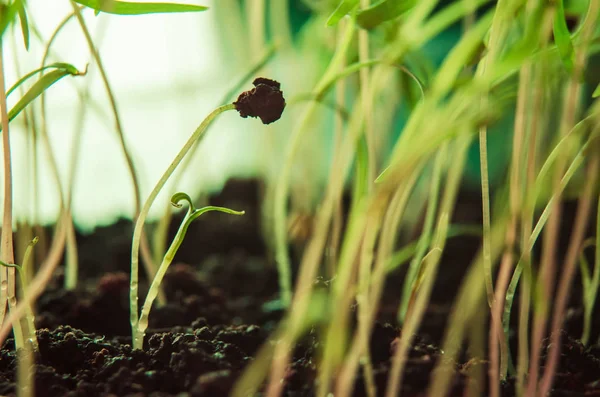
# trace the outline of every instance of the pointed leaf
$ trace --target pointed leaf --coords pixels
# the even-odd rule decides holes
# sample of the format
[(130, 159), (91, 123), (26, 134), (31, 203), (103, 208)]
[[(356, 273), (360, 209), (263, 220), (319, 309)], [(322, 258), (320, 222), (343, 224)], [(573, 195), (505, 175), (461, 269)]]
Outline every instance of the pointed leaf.
[(53, 63), (34, 70), (34, 71), (28, 73), (20, 79), (7, 91), (6, 96), (8, 96), (18, 88), (22, 84), (31, 77), (40, 72), (47, 69), (51, 68), (62, 69), (66, 71), (70, 74), (76, 75), (80, 73), (73, 65), (66, 63)]
[(170, 13), (193, 12), (204, 11), (208, 9), (208, 7), (197, 5), (170, 3), (146, 3), (130, 2), (111, 0), (75, 0), (75, 2), (93, 9), (96, 10), (96, 14), (102, 12), (119, 15), (140, 15), (158, 13)]
[(556, 0), (556, 9), (554, 18), (553, 29), (555, 42), (562, 61), (567, 71), (571, 72), (574, 64), (574, 50), (569, 31), (567, 25), (565, 15), (563, 0)]
[(362, 27), (366, 29), (372, 29), (378, 26), (382, 23), (396, 18), (412, 8), (416, 4), (416, 0), (383, 0), (363, 10), (360, 10), (357, 14), (357, 23)]
[(21, 5), (18, 9), (18, 13), (23, 37), (24, 43), (26, 49), (29, 50), (29, 29), (27, 16), (24, 3), (21, 3)]
[(43, 92), (59, 80), (68, 75), (82, 75), (84, 74), (76, 70), (76, 74), (66, 69), (57, 69), (59, 70), (54, 70), (43, 76), (36, 82), (14, 106), (8, 113), (8, 120), (11, 121), (28, 105), (34, 100)]
[(339, 21), (356, 7), (358, 6), (360, 0), (342, 0), (334, 12), (329, 16), (327, 23), (328, 26), (335, 26)]

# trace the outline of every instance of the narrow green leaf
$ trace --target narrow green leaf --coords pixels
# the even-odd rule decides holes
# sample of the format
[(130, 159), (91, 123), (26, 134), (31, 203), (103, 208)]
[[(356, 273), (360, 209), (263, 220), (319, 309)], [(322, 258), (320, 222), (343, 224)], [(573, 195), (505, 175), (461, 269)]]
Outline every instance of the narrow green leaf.
[(360, 0), (342, 0), (338, 6), (335, 10), (330, 16), (327, 21), (327, 26), (334, 26), (345, 16), (358, 6)]
[(29, 29), (27, 16), (24, 3), (21, 3), (21, 5), (18, 9), (18, 13), (23, 37), (24, 43), (26, 49), (29, 50)]
[(31, 77), (40, 72), (47, 69), (52, 68), (60, 69), (64, 70), (70, 74), (74, 75), (81, 74), (73, 65), (66, 63), (53, 63), (37, 69), (28, 73), (20, 79), (7, 91), (6, 96), (8, 96), (18, 88), (22, 84)]
[(563, 0), (556, 0), (556, 9), (554, 18), (553, 29), (555, 42), (562, 61), (567, 71), (571, 72), (574, 64), (574, 50), (569, 31), (567, 25), (565, 15)]
[(593, 98), (596, 98), (600, 96), (600, 84), (599, 84), (594, 91), (592, 95)]
[(68, 75), (81, 75), (85, 74), (75, 70), (76, 74), (71, 71), (66, 69), (58, 69), (50, 72), (39, 79), (25, 94), (14, 106), (8, 113), (8, 120), (11, 121), (28, 105), (34, 100), (43, 92), (59, 80)]
[(366, 29), (372, 29), (378, 26), (382, 23), (396, 18), (411, 9), (416, 4), (416, 0), (383, 0), (363, 10), (360, 10), (357, 14), (357, 23), (362, 27)]
[(0, 2), (0, 37), (2, 37), (5, 31), (12, 22), (17, 14), (19, 9), (21, 5), (21, 0), (15, 0), (12, 4), (8, 5)]
[(193, 12), (204, 11), (208, 9), (208, 7), (196, 5), (169, 3), (143, 3), (108, 0), (75, 0), (75, 2), (93, 9), (96, 10), (96, 13), (102, 12), (119, 15), (138, 15), (158, 13), (170, 13)]

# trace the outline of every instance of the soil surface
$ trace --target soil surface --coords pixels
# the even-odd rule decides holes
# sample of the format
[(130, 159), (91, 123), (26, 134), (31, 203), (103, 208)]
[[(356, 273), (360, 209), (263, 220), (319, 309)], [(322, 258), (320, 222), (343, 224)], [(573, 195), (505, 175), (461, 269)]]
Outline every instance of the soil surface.
[[(253, 361), (258, 350), (268, 339), (283, 314), (277, 303), (277, 271), (267, 256), (259, 222), (261, 186), (255, 181), (232, 180), (228, 183), (221, 194), (209, 198), (209, 204), (246, 210), (246, 216), (238, 218), (210, 212), (192, 225), (177, 257), (166, 276), (163, 285), (168, 304), (152, 309), (144, 350), (132, 350), (129, 321), (129, 248), (132, 226), (124, 220), (86, 236), (78, 236), (82, 280), (77, 290), (64, 291), (60, 273), (37, 302), (36, 321), (40, 350), (35, 356), (35, 396), (227, 396), (246, 365)], [(443, 257), (438, 278), (430, 304), (407, 360), (402, 390), (402, 396), (423, 396), (429, 383), (432, 370), (443, 354), (439, 348), (453, 298), (469, 263), (479, 246), (478, 237), (461, 237), (450, 240)], [(600, 396), (600, 345), (585, 347), (577, 340), (582, 330), (582, 313), (580, 281), (576, 279), (562, 337), (561, 359), (551, 396)], [(403, 275), (402, 270), (389, 278), (378, 318), (369, 344), (378, 396), (385, 390), (393, 353), (401, 331), (396, 325), (395, 317)], [(320, 350), (319, 329), (311, 329), (296, 346), (290, 367), (286, 374), (284, 396), (313, 396), (317, 362)], [(452, 396), (463, 396), (466, 387), (473, 384), (472, 373), (486, 373), (487, 361), (463, 355), (453, 365)], [(13, 339), (8, 339), (0, 352), (0, 396), (16, 395), (16, 356)], [(477, 194), (462, 193), (453, 222), (478, 224), (481, 204)], [(566, 203), (563, 236), (568, 234), (575, 207)], [(362, 371), (357, 371), (354, 396), (366, 396)], [(600, 313), (597, 307), (591, 339), (596, 341), (600, 333)], [(502, 396), (514, 396), (514, 380), (510, 378), (502, 386)], [(517, 349), (514, 331), (511, 335), (511, 349)], [(176, 217), (171, 229), (173, 235), (180, 219)], [(542, 353), (543, 364), (548, 346), (545, 341)]]

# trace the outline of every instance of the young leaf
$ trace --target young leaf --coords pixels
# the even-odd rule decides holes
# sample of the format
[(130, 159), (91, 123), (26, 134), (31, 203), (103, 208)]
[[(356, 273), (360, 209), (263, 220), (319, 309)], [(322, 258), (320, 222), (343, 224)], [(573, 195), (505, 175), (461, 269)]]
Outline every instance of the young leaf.
[(208, 7), (196, 5), (169, 3), (146, 3), (130, 2), (111, 0), (75, 0), (75, 2), (95, 10), (97, 15), (100, 12), (102, 12), (119, 15), (138, 15), (158, 13), (170, 13), (193, 12), (204, 11), (208, 9)]
[(50, 72), (39, 79), (25, 94), (14, 106), (8, 113), (8, 120), (11, 121), (28, 105), (34, 100), (43, 92), (59, 80), (68, 75), (81, 75), (85, 74), (76, 70), (63, 69), (58, 69)]
[(398, 17), (410, 9), (416, 4), (416, 0), (383, 0), (363, 10), (360, 10), (357, 14), (357, 23), (362, 27), (369, 30), (378, 26), (382, 23)]
[(18, 13), (20, 21), (21, 28), (25, 47), (28, 51), (29, 47), (29, 29), (27, 16), (24, 3), (21, 3), (20, 7), (18, 9)]
[(562, 61), (568, 72), (572, 71), (574, 63), (574, 50), (569, 31), (567, 25), (565, 15), (563, 0), (556, 0), (556, 9), (554, 19), (553, 28), (554, 38)]
[(34, 70), (28, 73), (20, 79), (7, 91), (6, 96), (8, 96), (29, 78), (42, 71), (51, 68), (62, 69), (73, 75), (81, 74), (73, 65), (66, 63), (53, 63)]
[(342, 0), (338, 6), (335, 10), (330, 16), (327, 21), (327, 26), (335, 26), (341, 19), (355, 8), (359, 4), (359, 0)]

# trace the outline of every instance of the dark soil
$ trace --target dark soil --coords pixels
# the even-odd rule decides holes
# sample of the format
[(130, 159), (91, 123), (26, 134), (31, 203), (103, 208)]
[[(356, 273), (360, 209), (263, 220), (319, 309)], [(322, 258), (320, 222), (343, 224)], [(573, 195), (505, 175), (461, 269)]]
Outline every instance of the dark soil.
[[(87, 236), (79, 236), (82, 280), (79, 290), (63, 291), (59, 274), (38, 301), (36, 318), (40, 349), (35, 358), (35, 387), (37, 396), (227, 396), (246, 365), (251, 362), (260, 346), (266, 342), (283, 313), (274, 303), (277, 296), (277, 272), (267, 258), (259, 224), (260, 185), (254, 182), (232, 180), (220, 195), (209, 198), (210, 203), (245, 210), (247, 215), (243, 217), (206, 216), (192, 225), (179, 254), (164, 280), (164, 288), (168, 303), (152, 310), (144, 351), (131, 350), (128, 301), (129, 282), (128, 275), (131, 223), (122, 221)], [(431, 303), (410, 353), (406, 367), (402, 392), (402, 396), (423, 396), (435, 364), (443, 356), (439, 348), (452, 301), (466, 268), (479, 245), (478, 238), (467, 237), (452, 239), (444, 255)], [(579, 284), (575, 281), (571, 306), (562, 336), (562, 353), (552, 396), (600, 396), (600, 346), (585, 347), (576, 340), (581, 334), (582, 313)], [(393, 325), (403, 275), (399, 273), (389, 279), (378, 319), (370, 343), (376, 385), (381, 396), (386, 386), (391, 357), (401, 330)], [(313, 396), (317, 360), (321, 347), (317, 328), (307, 333), (296, 347), (285, 381), (284, 396)], [(0, 352), (0, 396), (16, 395), (15, 375), (16, 361), (13, 340), (8, 339)], [(470, 374), (479, 367), (486, 373), (487, 361), (463, 355), (455, 364), (451, 396), (462, 396)], [(477, 223), (480, 212), (476, 195), (463, 194), (454, 222)], [(358, 371), (354, 396), (365, 396), (362, 372)], [(502, 396), (514, 396), (513, 380), (502, 384)], [(600, 331), (600, 313), (596, 313), (592, 340), (596, 340)], [(571, 222), (574, 206), (566, 204), (564, 224)], [(542, 363), (548, 347), (544, 344)], [(178, 226), (175, 219), (172, 232)]]

